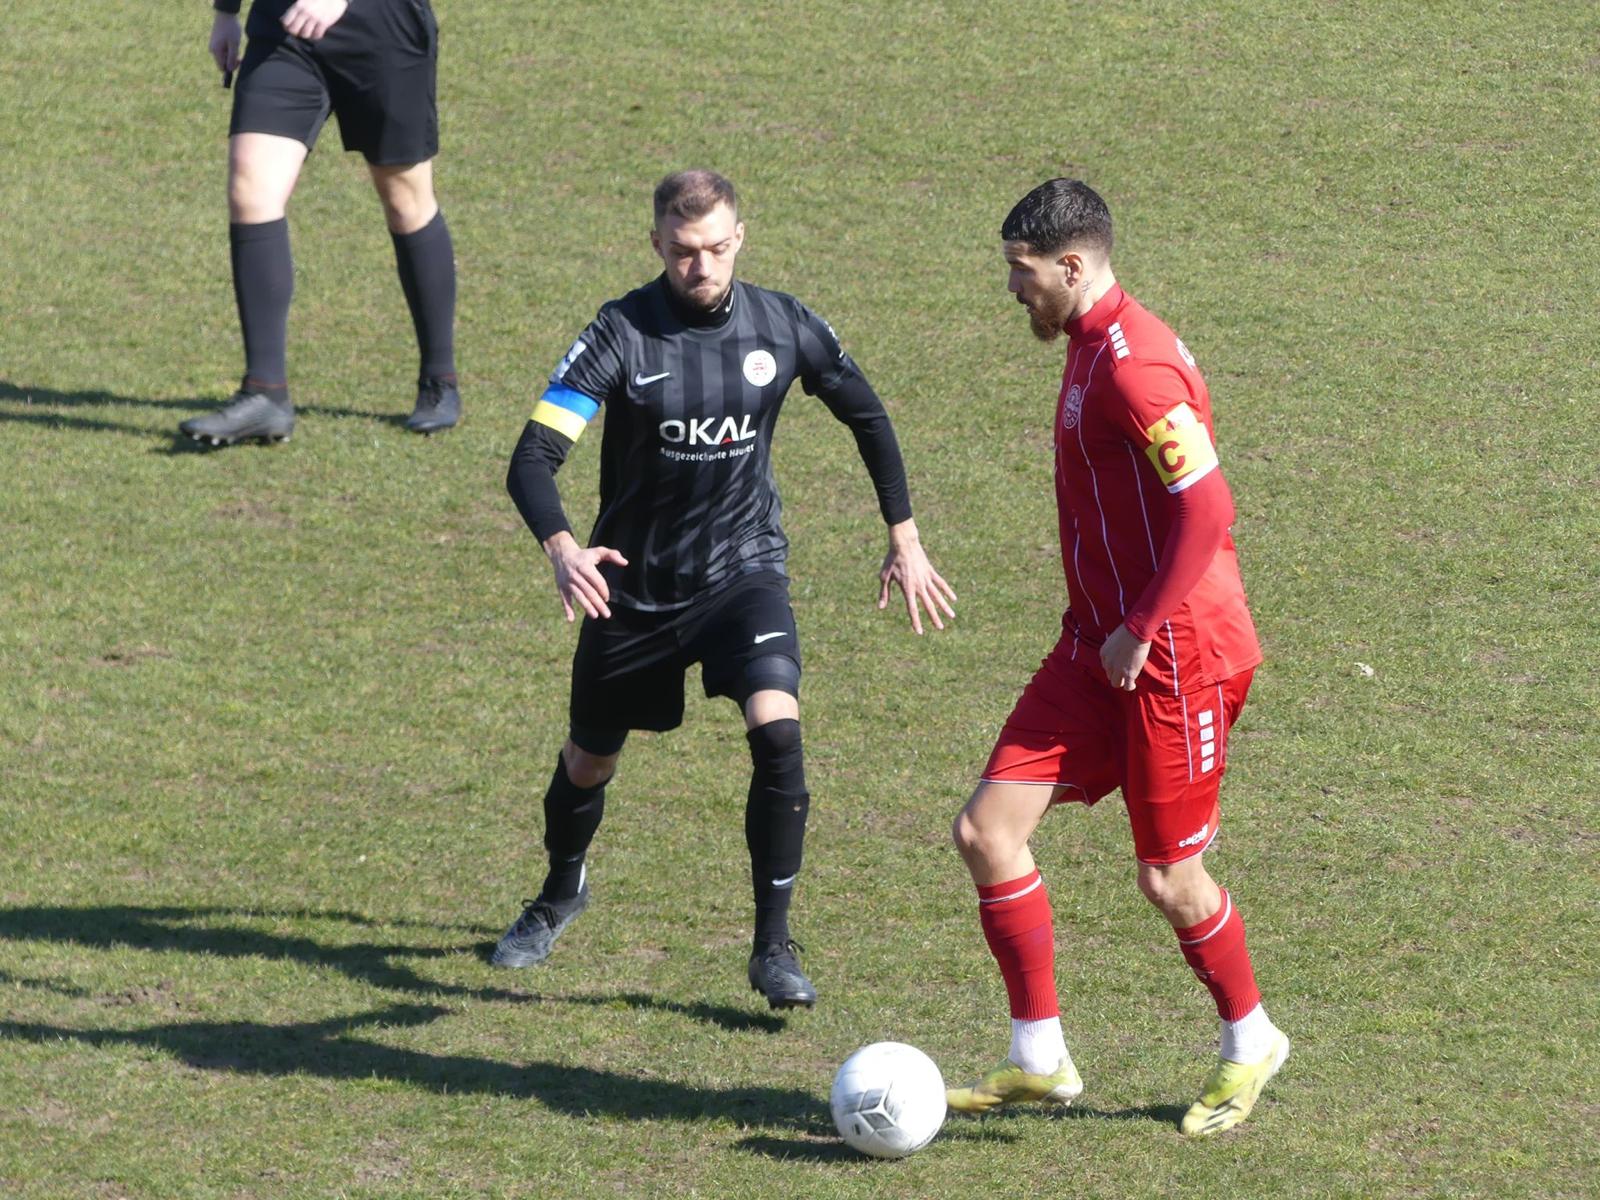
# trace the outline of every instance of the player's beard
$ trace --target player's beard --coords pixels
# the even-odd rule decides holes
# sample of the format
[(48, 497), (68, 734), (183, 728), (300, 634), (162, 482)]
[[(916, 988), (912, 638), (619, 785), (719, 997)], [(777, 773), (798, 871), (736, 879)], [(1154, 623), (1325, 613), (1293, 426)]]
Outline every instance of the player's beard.
[(1062, 335), (1066, 322), (1070, 319), (1072, 308), (1071, 289), (1064, 287), (1042, 293), (1036, 301), (1028, 307), (1030, 326), (1035, 337), (1044, 342), (1052, 342)]
[(731, 278), (726, 288), (715, 292), (708, 281), (694, 288), (678, 292), (679, 298), (688, 306), (706, 313), (715, 313), (725, 302), (732, 288)]

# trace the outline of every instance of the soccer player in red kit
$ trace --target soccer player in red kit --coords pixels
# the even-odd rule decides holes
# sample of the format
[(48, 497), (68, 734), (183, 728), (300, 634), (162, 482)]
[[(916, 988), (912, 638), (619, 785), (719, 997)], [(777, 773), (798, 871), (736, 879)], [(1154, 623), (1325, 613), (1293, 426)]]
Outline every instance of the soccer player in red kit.
[(1184, 957), (1213, 996), (1221, 1021), (1221, 1056), (1181, 1124), (1186, 1135), (1216, 1134), (1242, 1121), (1290, 1048), (1261, 1005), (1238, 908), (1202, 864), (1219, 824), (1218, 796), (1229, 736), (1261, 657), (1229, 533), (1235, 509), (1214, 448), (1210, 396), (1192, 355), (1171, 329), (1121, 289), (1111, 270), (1112, 221), (1103, 199), (1079, 180), (1055, 179), (1036, 187), (1008, 214), (1001, 231), (1011, 291), (1028, 310), (1033, 331), (1042, 341), (1068, 334), (1069, 346), (1054, 422), (1055, 476), (1062, 554), (1069, 600), (1060, 637), (1008, 717), (975, 792), (955, 822), (954, 838), (977, 886), (982, 929), (1007, 986), (1013, 1037), (1007, 1059), (972, 1085), (948, 1091), (950, 1108), (977, 1113), (1022, 1100), (1069, 1105), (1083, 1086), (1064, 1041), (1055, 984), (1052, 909), (1027, 841), (1051, 805), (1068, 800), (1091, 805), (1120, 786), (1132, 828), (1140, 889), (1170, 922)]

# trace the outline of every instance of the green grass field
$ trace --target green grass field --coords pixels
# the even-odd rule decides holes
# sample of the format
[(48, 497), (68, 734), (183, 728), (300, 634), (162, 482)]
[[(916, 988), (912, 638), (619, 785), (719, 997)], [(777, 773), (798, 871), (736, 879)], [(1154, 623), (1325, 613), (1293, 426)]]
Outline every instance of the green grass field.
[[(414, 356), (386, 233), (360, 164), (327, 131), (290, 212), (298, 271), (290, 357), (302, 422), (287, 446), (203, 454), (174, 439), (176, 422), (227, 395), (240, 372), (222, 200), (227, 100), (205, 55), (205, 5), (11, 0), (0, 45), (0, 462), (0, 1195), (25, 1200), (198, 1197), (1593, 1196), (1600, 1188), (1597, 604), (1600, 209), (1600, 16), (1584, 4), (1057, 4), (559, 5), (443, 0), (441, 193), (458, 246), (466, 425), (433, 441), (404, 434)], [(1047, 434), (1063, 348), (1037, 346), (1003, 287), (997, 225), (1028, 187), (1061, 172), (1089, 178), (1118, 214), (1120, 279), (1178, 329), (1210, 378), (1247, 582), (1268, 655), (1234, 745), (1223, 840), (1207, 861), (1241, 901), (1269, 1008), (1297, 1049), (1251, 1121), (1216, 1143), (1186, 1144), (1173, 1128), (1213, 1053), (1214, 1013), (1139, 893), (1119, 805), (1055, 813), (1035, 846), (1052, 884), (1068, 1037), (1089, 1088), (1072, 1114), (959, 1121), (905, 1163), (871, 1164), (840, 1146), (825, 1108), (833, 1068), (864, 1041), (910, 1040), (958, 1079), (1004, 1051), (1006, 1007), (947, 828), (1014, 697), (1053, 638), (1062, 604)], [(745, 741), (729, 706), (693, 698), (682, 730), (632, 740), (590, 865), (596, 903), (543, 970), (496, 973), (479, 955), (539, 883), (539, 800), (563, 730), (571, 645), (544, 561), (502, 491), (504, 464), (544, 376), (599, 303), (649, 277), (647, 191), (667, 169), (708, 163), (745, 193), (747, 279), (798, 293), (832, 321), (892, 406), (926, 544), (962, 598), (953, 630), (921, 639), (873, 606), (882, 524), (847, 432), (796, 389), (776, 447), (808, 673), (804, 697), (813, 816), (795, 927), (823, 1000), (813, 1013), (772, 1017), (746, 991)], [(561, 478), (576, 523), (593, 517), (599, 438), (584, 439)]]

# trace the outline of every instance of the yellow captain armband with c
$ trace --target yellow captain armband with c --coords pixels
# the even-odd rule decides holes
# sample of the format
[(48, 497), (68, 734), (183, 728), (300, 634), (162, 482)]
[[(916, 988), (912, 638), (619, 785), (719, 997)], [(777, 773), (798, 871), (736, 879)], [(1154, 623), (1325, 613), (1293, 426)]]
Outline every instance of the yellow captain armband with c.
[(1194, 484), (1218, 466), (1218, 458), (1207, 429), (1187, 403), (1181, 403), (1144, 430), (1150, 442), (1145, 451), (1168, 492), (1177, 493)]

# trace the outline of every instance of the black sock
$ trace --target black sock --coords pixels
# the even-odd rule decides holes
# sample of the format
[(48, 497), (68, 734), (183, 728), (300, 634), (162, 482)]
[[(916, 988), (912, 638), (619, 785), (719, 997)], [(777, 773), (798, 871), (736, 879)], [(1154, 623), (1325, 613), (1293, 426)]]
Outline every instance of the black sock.
[(543, 899), (555, 901), (568, 900), (577, 896), (582, 885), (586, 851), (602, 820), (606, 781), (589, 788), (580, 788), (570, 780), (562, 757), (558, 754), (558, 761), (544, 800), (546, 828), (544, 843), (549, 855), (549, 870), (540, 894)]
[(756, 915), (754, 937), (755, 945), (789, 941), (788, 914), (794, 882), (801, 865), (809, 798), (804, 777), (801, 732), (798, 720), (784, 719), (758, 726), (746, 733), (751, 749), (753, 769), (746, 810), (745, 831), (751, 862)]
[(246, 355), (246, 387), (287, 403), (286, 344), (288, 314), (293, 291), (293, 267), (287, 220), (283, 218), (259, 224), (230, 224), (230, 251), (235, 294)]
[(413, 319), (420, 355), (420, 377), (454, 382), (453, 328), (456, 293), (456, 275), (452, 241), (441, 209), (425, 227), (408, 234), (391, 233), (400, 280)]

